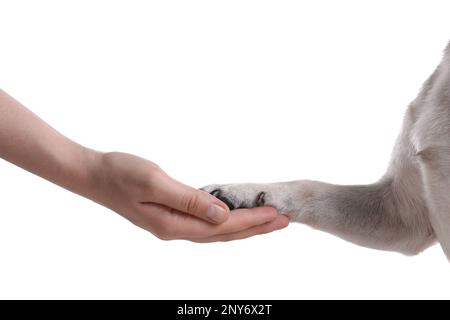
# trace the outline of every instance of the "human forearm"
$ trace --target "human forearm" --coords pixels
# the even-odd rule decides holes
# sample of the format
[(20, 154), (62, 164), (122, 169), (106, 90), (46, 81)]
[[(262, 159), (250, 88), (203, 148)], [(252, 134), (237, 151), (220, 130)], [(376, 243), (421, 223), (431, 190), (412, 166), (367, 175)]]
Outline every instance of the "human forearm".
[(76, 143), (58, 132), (6, 93), (0, 89), (0, 157), (52, 182), (76, 193), (86, 196), (92, 193), (93, 176), (92, 172), (99, 154)]

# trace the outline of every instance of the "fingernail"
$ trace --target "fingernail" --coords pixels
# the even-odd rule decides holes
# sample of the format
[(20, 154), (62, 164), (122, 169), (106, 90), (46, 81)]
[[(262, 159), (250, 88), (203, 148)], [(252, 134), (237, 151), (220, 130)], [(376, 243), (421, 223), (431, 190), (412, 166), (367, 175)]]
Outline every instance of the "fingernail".
[(213, 204), (209, 206), (207, 214), (207, 217), (213, 221), (219, 223), (224, 221), (226, 217), (226, 210), (218, 205)]

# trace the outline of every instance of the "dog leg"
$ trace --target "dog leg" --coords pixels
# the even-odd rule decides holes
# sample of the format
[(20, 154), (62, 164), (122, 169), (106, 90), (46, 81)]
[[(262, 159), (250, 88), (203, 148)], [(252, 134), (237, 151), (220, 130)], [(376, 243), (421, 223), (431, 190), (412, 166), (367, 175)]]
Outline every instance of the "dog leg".
[(406, 114), (402, 131), (397, 141), (387, 175), (377, 183), (363, 186), (341, 186), (312, 181), (300, 181), (266, 184), (234, 184), (208, 186), (202, 189), (216, 196), (232, 208), (248, 208), (267, 205), (289, 215), (291, 220), (304, 223), (318, 229), (332, 233), (340, 237), (361, 245), (373, 248), (399, 251), (408, 254), (416, 254), (435, 242), (436, 235), (450, 260), (450, 93), (450, 43), (440, 65), (424, 84), (418, 96), (411, 104)]
[(425, 185), (425, 189), (429, 210), (430, 221), (440, 243), (448, 259), (450, 260), (450, 172), (450, 147), (429, 147), (419, 152), (418, 155), (421, 161), (421, 167)]
[[(346, 240), (371, 248), (399, 251), (406, 254), (415, 254), (427, 247), (435, 240), (431, 229), (422, 227), (427, 223), (418, 223), (399, 214), (397, 210), (422, 210), (419, 205), (409, 205), (414, 202), (406, 200), (396, 192), (392, 179), (384, 179), (379, 183), (363, 186), (341, 186), (312, 181), (295, 181), (282, 183), (260, 184), (240, 184), (214, 185), (208, 186), (202, 189), (221, 199), (232, 208), (250, 208), (258, 206), (272, 206), (281, 212), (289, 215), (292, 221), (304, 223), (317, 229), (332, 233)], [(419, 215), (411, 213), (411, 217)]]

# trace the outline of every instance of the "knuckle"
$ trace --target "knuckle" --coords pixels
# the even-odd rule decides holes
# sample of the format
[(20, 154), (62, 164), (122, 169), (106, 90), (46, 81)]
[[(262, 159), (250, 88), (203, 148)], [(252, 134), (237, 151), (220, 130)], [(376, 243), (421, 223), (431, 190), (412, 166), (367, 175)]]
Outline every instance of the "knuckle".
[(163, 241), (170, 241), (175, 239), (171, 237), (166, 235), (157, 235), (158, 238)]
[(178, 239), (178, 233), (176, 227), (174, 226), (163, 223), (161, 223), (155, 226), (155, 225), (150, 229), (153, 234), (159, 239), (165, 241), (174, 240)]
[(187, 195), (182, 198), (182, 207), (189, 213), (194, 213), (198, 211), (200, 207), (200, 197), (197, 195)]
[(161, 240), (166, 241), (174, 240), (176, 239), (175, 235), (172, 230), (169, 229), (171, 228), (164, 227), (162, 228), (161, 228), (155, 232), (154, 231), (155, 236)]
[(157, 185), (161, 178), (162, 173), (159, 169), (152, 166), (148, 166), (150, 167), (146, 170), (145, 181), (145, 187), (152, 189)]

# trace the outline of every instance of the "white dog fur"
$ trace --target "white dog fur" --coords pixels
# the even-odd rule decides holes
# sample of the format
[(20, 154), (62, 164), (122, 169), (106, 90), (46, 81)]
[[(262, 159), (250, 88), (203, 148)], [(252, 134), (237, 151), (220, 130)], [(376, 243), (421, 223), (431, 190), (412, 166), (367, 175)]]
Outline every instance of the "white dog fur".
[(378, 182), (368, 185), (342, 186), (307, 180), (265, 184), (240, 184), (212, 185), (202, 188), (225, 202), (232, 208), (248, 208), (265, 205), (274, 207), (281, 212), (289, 215), (292, 221), (304, 223), (321, 230), (329, 232), (349, 241), (372, 248), (397, 251), (410, 255), (419, 253), (438, 240), (450, 260), (450, 43), (445, 50), (443, 58), (439, 66), (424, 84), (417, 98), (410, 104), (405, 116), (402, 130), (397, 140), (387, 172)]

